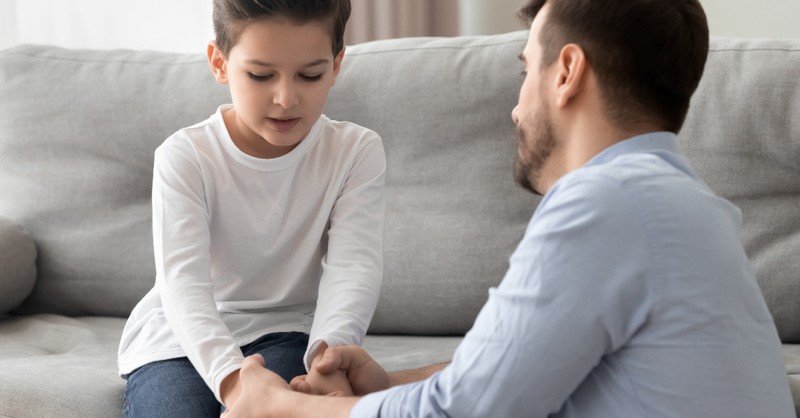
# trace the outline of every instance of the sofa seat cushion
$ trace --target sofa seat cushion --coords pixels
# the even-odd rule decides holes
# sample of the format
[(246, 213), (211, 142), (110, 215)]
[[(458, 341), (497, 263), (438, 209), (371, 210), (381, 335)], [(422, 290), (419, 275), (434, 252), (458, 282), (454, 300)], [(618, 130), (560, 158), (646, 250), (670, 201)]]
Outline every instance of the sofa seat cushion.
[(18, 224), (0, 217), (0, 290), (0, 313), (8, 312), (18, 307), (31, 292), (34, 287), (36, 279), (36, 247), (31, 237)]
[[(26, 316), (5, 316), (0, 319), (0, 417), (45, 417), (76, 418), (121, 416), (125, 381), (118, 376), (116, 360), (117, 348), (125, 319), (108, 317), (70, 317), (48, 314)], [(410, 369), (449, 360), (461, 338), (450, 337), (375, 336), (368, 335), (363, 346), (388, 370)]]
[(43, 314), (23, 317), (5, 317), (0, 320), (0, 365), (0, 417), (15, 417), (43, 416), (52, 417), (111, 417), (108, 411), (119, 411), (120, 417), (125, 382), (116, 373), (116, 356), (118, 343), (125, 320), (118, 318), (88, 317), (71, 318), (55, 315)]
[(363, 344), (364, 349), (383, 367), (388, 371), (396, 371), (412, 369), (451, 360), (456, 349), (463, 337), (433, 336), (374, 335), (367, 335)]

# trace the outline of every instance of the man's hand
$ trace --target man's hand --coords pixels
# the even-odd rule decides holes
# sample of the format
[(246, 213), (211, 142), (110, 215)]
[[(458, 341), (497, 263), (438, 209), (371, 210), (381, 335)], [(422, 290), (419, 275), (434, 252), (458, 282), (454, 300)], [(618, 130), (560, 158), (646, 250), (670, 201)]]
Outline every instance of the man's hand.
[[(270, 417), (270, 413), (279, 409), (274, 407), (280, 405), (280, 397), (287, 392), (291, 393), (291, 389), (281, 377), (264, 367), (264, 358), (257, 354), (245, 358), (242, 368), (237, 373), (241, 389), (232, 405), (226, 405), (226, 412), (221, 416), (227, 418), (250, 417)], [(266, 408), (271, 404), (274, 408)]]
[(233, 405), (228, 406), (222, 418), (314, 418), (318, 417), (337, 418), (347, 418), (359, 398), (351, 397), (312, 396), (292, 391), (288, 384), (278, 375), (264, 367), (264, 360), (260, 355), (256, 354), (245, 359), (239, 374), (241, 392)]
[(313, 372), (323, 376), (341, 373), (345, 374), (354, 394), (359, 396), (386, 389), (389, 385), (389, 377), (386, 371), (365, 352), (361, 347), (355, 346), (329, 347), (323, 354), (321, 358), (312, 365), (312, 374), (305, 376), (299, 376), (291, 381), (291, 388), (297, 391), (307, 393), (315, 393)]
[(320, 373), (315, 367), (323, 357), (325, 352), (328, 348), (327, 344), (323, 342), (320, 346), (312, 362), (308, 375), (302, 377), (308, 389), (305, 393), (316, 395), (339, 396), (353, 396), (353, 392), (344, 370), (335, 370), (330, 373), (324, 374)]

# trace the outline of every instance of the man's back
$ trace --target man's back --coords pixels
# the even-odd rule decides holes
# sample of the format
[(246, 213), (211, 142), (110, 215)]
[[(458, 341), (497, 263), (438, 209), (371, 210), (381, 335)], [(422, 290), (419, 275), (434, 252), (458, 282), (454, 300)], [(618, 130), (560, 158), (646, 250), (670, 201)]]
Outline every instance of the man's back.
[[(685, 159), (678, 154), (670, 134), (655, 134), (620, 143), (597, 156), (584, 168), (564, 177), (552, 192), (554, 197), (572, 185), (578, 189), (566, 193), (584, 192), (591, 205), (606, 206), (607, 210), (597, 209), (598, 222), (608, 223), (605, 233), (620, 239), (586, 257), (597, 273), (583, 280), (609, 281), (607, 290), (624, 296), (609, 295), (618, 306), (608, 303), (604, 309), (624, 312), (617, 322), (605, 322), (610, 341), (596, 365), (568, 399), (559, 415), (568, 416), (667, 416), (792, 416), (792, 406), (782, 361), (778, 335), (752, 272), (740, 239), (741, 213), (732, 204), (714, 195), (697, 177)], [(604, 277), (601, 259), (627, 258), (626, 254), (634, 259), (620, 262), (608, 273), (617, 276), (611, 279)]]
[(625, 140), (603, 151), (583, 167), (562, 177), (543, 198), (517, 250), (512, 255), (507, 276), (491, 294), (473, 327), (459, 347), (450, 366), (424, 383), (404, 386), (365, 398), (358, 407), (380, 409), (380, 416), (551, 417), (793, 417), (793, 407), (784, 370), (777, 332), (758, 288), (739, 237), (740, 213), (732, 204), (714, 195), (695, 175), (679, 151), (674, 133), (654, 133)]

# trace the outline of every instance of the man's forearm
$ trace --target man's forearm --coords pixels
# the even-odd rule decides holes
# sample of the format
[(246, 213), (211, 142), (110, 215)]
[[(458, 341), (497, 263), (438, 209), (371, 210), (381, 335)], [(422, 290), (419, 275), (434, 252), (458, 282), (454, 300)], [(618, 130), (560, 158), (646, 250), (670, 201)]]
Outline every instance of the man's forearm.
[(447, 367), (451, 362), (445, 362), (426, 366), (421, 368), (402, 371), (389, 373), (389, 386), (391, 387), (414, 382), (426, 379), (435, 373)]
[(319, 417), (334, 418), (349, 418), (351, 411), (360, 398), (349, 396), (344, 397), (311, 395), (299, 392), (283, 391), (278, 394), (273, 393), (274, 396), (266, 396), (255, 402), (248, 402), (243, 405), (234, 405), (230, 415), (223, 415), (223, 417), (229, 417), (290, 418), (315, 418)]
[(282, 417), (291, 418), (314, 418), (319, 417), (342, 418), (346, 418), (350, 417), (350, 412), (358, 401), (359, 398), (353, 397), (322, 396), (304, 395), (295, 402), (291, 403), (291, 408), (285, 411), (287, 414), (281, 414)]

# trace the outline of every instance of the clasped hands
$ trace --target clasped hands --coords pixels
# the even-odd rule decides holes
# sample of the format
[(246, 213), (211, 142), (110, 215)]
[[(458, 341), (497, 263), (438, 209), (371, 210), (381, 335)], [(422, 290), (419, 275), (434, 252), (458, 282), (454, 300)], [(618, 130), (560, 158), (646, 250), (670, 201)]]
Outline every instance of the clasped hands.
[[(314, 359), (308, 374), (296, 377), (288, 385), (282, 378), (264, 367), (264, 359), (258, 354), (246, 358), (239, 373), (241, 392), (235, 401), (222, 416), (226, 418), (267, 416), (271, 415), (280, 416), (279, 411), (295, 406), (299, 403), (308, 404), (312, 398), (307, 395), (322, 395), (328, 398), (335, 397), (359, 396), (389, 388), (389, 377), (386, 371), (371, 358), (361, 347), (355, 346), (320, 348)], [(265, 414), (265, 408), (272, 412)]]

